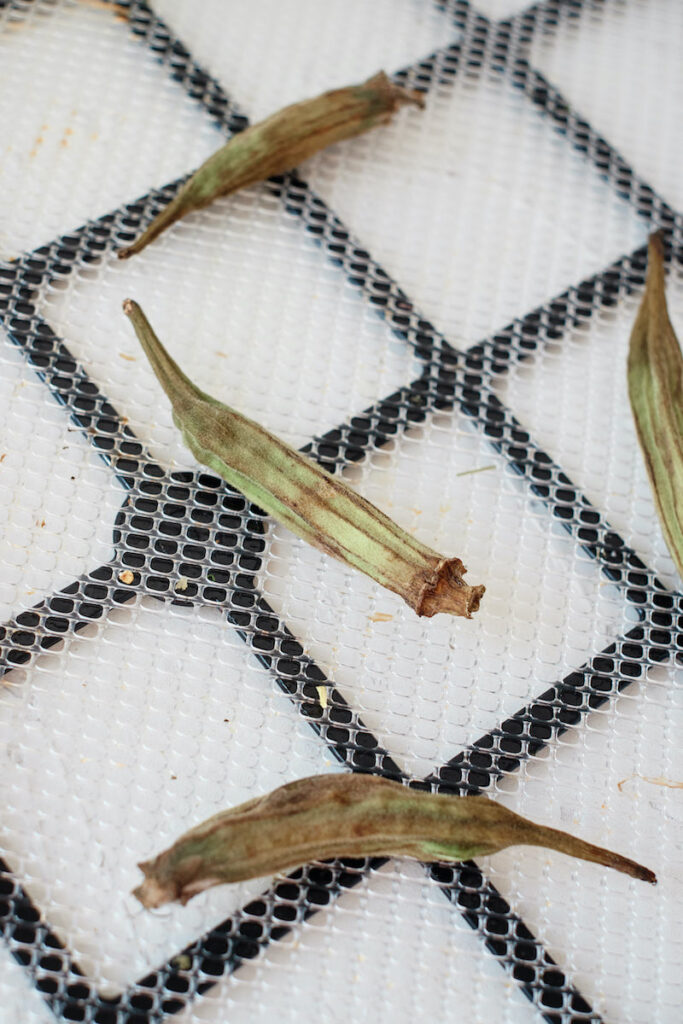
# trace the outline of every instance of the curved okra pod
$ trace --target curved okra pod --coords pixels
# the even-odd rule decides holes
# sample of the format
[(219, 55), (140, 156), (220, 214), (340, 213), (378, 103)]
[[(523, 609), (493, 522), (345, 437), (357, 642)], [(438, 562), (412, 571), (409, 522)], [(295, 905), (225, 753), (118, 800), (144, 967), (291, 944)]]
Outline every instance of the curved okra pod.
[(485, 587), (466, 584), (461, 575), (467, 570), (459, 558), (445, 558), (411, 536), (369, 502), (308, 458), (265, 430), (262, 426), (199, 390), (180, 369), (159, 341), (140, 307), (130, 299), (122, 305), (160, 382), (171, 402), (175, 422), (193, 455), (305, 541), (364, 573), (388, 589), (398, 593), (420, 616), (431, 616), (440, 611), (468, 617), (478, 609)]
[(312, 861), (336, 857), (395, 856), (416, 858), (420, 860), (454, 862), (496, 852), (513, 845), (541, 846), (616, 869), (637, 878), (655, 884), (655, 874), (636, 862), (555, 829), (537, 825), (484, 796), (465, 797), (441, 795), (410, 789), (396, 782), (369, 775), (344, 773), (304, 778), (210, 818), (181, 837), (175, 844), (152, 860), (139, 864), (146, 878), (133, 894), (147, 907), (157, 907), (171, 901), (185, 902), (208, 887), (286, 871)]
[(683, 578), (683, 356), (668, 314), (665, 289), (664, 250), (661, 234), (655, 233), (649, 239), (647, 273), (645, 291), (630, 338), (627, 373), (629, 396), (637, 434), (666, 544), (679, 573)]
[(118, 252), (118, 256), (123, 259), (139, 252), (172, 224), (190, 212), (207, 206), (215, 199), (294, 168), (318, 151), (336, 142), (350, 138), (389, 121), (394, 112), (404, 103), (424, 107), (424, 97), (419, 93), (396, 85), (381, 71), (363, 83), (327, 92), (317, 97), (288, 106), (237, 134), (203, 163), (132, 245)]

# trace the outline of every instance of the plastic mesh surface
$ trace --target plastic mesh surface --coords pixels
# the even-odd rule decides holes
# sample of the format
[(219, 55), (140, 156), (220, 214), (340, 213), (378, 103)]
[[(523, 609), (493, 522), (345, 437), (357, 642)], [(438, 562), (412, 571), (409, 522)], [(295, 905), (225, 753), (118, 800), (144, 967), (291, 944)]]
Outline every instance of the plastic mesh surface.
[[(647, 231), (663, 226), (669, 250), (668, 292), (673, 323), (683, 337), (683, 248), (677, 124), (683, 9), (671, 0), (552, 0), (531, 6), (510, 0), (295, 3), (130, 3), (18, 0), (0, 5), (0, 112), (8, 130), (0, 152), (0, 624), (0, 929), (0, 1024), (77, 1020), (97, 1024), (436, 1019), (530, 1023), (678, 1021), (680, 1015), (683, 677), (678, 666), (680, 582), (662, 540), (630, 416), (624, 378), (628, 335), (642, 291)], [(425, 781), (451, 795), (485, 790), (520, 813), (632, 856), (658, 872), (657, 889), (548, 852), (521, 848), (454, 868), (378, 860), (311, 864), (290, 875), (214, 889), (183, 907), (145, 913), (129, 893), (140, 877), (135, 865), (211, 814), (298, 777), (345, 768)], [(306, 450), (435, 549), (461, 556), (487, 593), (475, 619), (417, 619), (396, 597), (307, 547), (196, 463), (180, 443), (169, 408), (119, 307), (127, 295), (140, 301), (171, 353), (202, 387)], [(140, 256), (122, 265), (114, 256), (222, 139), (285, 103), (369, 76), (381, 67), (426, 94), (426, 111), (404, 110), (391, 125), (322, 153), (296, 172), (232, 196), (181, 222)]]

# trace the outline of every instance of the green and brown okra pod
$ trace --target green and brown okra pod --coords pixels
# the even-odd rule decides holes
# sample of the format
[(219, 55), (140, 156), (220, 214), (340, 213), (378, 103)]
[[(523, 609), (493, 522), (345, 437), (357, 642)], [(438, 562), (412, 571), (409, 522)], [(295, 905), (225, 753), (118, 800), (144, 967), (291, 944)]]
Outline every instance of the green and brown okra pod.
[(681, 578), (683, 578), (683, 356), (668, 313), (665, 285), (664, 245), (662, 235), (658, 232), (649, 237), (648, 262), (645, 290), (631, 333), (627, 367), (628, 390), (637, 435), (642, 451), (656, 509), (667, 546)]
[(468, 585), (463, 578), (465, 567), (460, 559), (444, 557), (411, 536), (383, 513), (340, 480), (248, 418), (201, 391), (184, 374), (160, 342), (138, 304), (129, 299), (122, 304), (157, 377), (171, 402), (174, 420), (187, 446), (196, 458), (305, 541), (372, 578), (382, 586), (400, 595), (419, 616), (429, 616), (442, 612), (469, 617), (478, 609), (485, 587)]
[(391, 81), (382, 70), (363, 83), (326, 92), (319, 96), (286, 107), (237, 134), (202, 164), (132, 245), (119, 251), (118, 256), (123, 259), (138, 253), (172, 224), (192, 211), (202, 209), (218, 198), (271, 177), (291, 170), (320, 150), (334, 143), (359, 135), (388, 122), (402, 104), (424, 105), (424, 97), (418, 92), (402, 88)]
[(556, 829), (535, 824), (485, 796), (460, 797), (422, 792), (382, 778), (363, 774), (342, 773), (303, 778), (212, 817), (189, 832), (156, 857), (139, 865), (146, 878), (133, 894), (147, 907), (153, 908), (175, 900), (184, 903), (209, 887), (283, 872), (313, 861), (337, 857), (393, 856), (414, 858), (424, 861), (458, 862), (518, 845), (540, 846), (618, 870), (635, 878), (655, 884), (655, 873), (633, 861)]

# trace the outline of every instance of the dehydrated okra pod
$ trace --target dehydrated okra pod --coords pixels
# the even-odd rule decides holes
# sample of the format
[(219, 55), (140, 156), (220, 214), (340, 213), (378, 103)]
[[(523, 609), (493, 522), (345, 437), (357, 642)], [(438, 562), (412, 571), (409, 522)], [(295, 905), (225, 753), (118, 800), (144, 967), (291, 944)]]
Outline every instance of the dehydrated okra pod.
[(118, 258), (126, 258), (140, 251), (173, 223), (192, 211), (203, 208), (219, 197), (292, 169), (323, 148), (365, 132), (390, 120), (394, 112), (403, 104), (425, 105), (420, 93), (396, 85), (381, 71), (363, 83), (326, 92), (319, 96), (288, 106), (237, 134), (202, 164), (132, 245), (119, 251)]
[(658, 232), (649, 238), (648, 263), (645, 291), (630, 337), (627, 373), (629, 395), (638, 438), (642, 450), (655, 504), (667, 546), (679, 573), (683, 578), (683, 356), (668, 314), (665, 289), (664, 250), (661, 236)]
[(466, 584), (461, 575), (466, 571), (460, 558), (446, 558), (421, 543), (340, 480), (248, 418), (199, 390), (183, 373), (156, 336), (141, 308), (129, 298), (123, 305), (157, 377), (171, 402), (174, 420), (191, 452), (230, 484), (310, 544), (368, 575), (386, 588), (399, 594), (420, 616), (431, 616), (440, 611), (468, 617), (478, 608), (485, 587)]
[(631, 860), (553, 828), (535, 824), (485, 796), (460, 797), (422, 792), (373, 775), (345, 773), (309, 777), (296, 781), (212, 817), (188, 832), (155, 859), (139, 864), (146, 878), (133, 894), (148, 908), (174, 901), (184, 903), (203, 890), (213, 886), (286, 871), (312, 861), (337, 857), (396, 856), (431, 861), (455, 862), (493, 853), (515, 845), (541, 846), (616, 869), (644, 881), (656, 883), (655, 873)]

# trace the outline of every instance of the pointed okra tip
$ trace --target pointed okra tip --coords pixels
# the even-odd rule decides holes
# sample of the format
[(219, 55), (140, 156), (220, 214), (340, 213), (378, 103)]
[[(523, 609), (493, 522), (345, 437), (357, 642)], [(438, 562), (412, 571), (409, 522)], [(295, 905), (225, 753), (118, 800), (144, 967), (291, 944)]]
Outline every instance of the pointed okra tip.
[[(116, 255), (119, 260), (126, 260), (142, 251), (151, 240), (151, 231), (144, 231), (131, 245), (117, 251)], [(160, 231), (155, 231), (154, 236), (160, 233)]]
[(137, 337), (149, 358), (148, 346), (155, 341), (159, 344), (143, 311), (139, 304), (134, 299), (126, 298), (122, 304), (123, 311), (130, 321)]
[(650, 256), (654, 253), (661, 258), (664, 258), (665, 252), (665, 243), (664, 230), (661, 228), (655, 232), (651, 233), (648, 239), (648, 248)]

